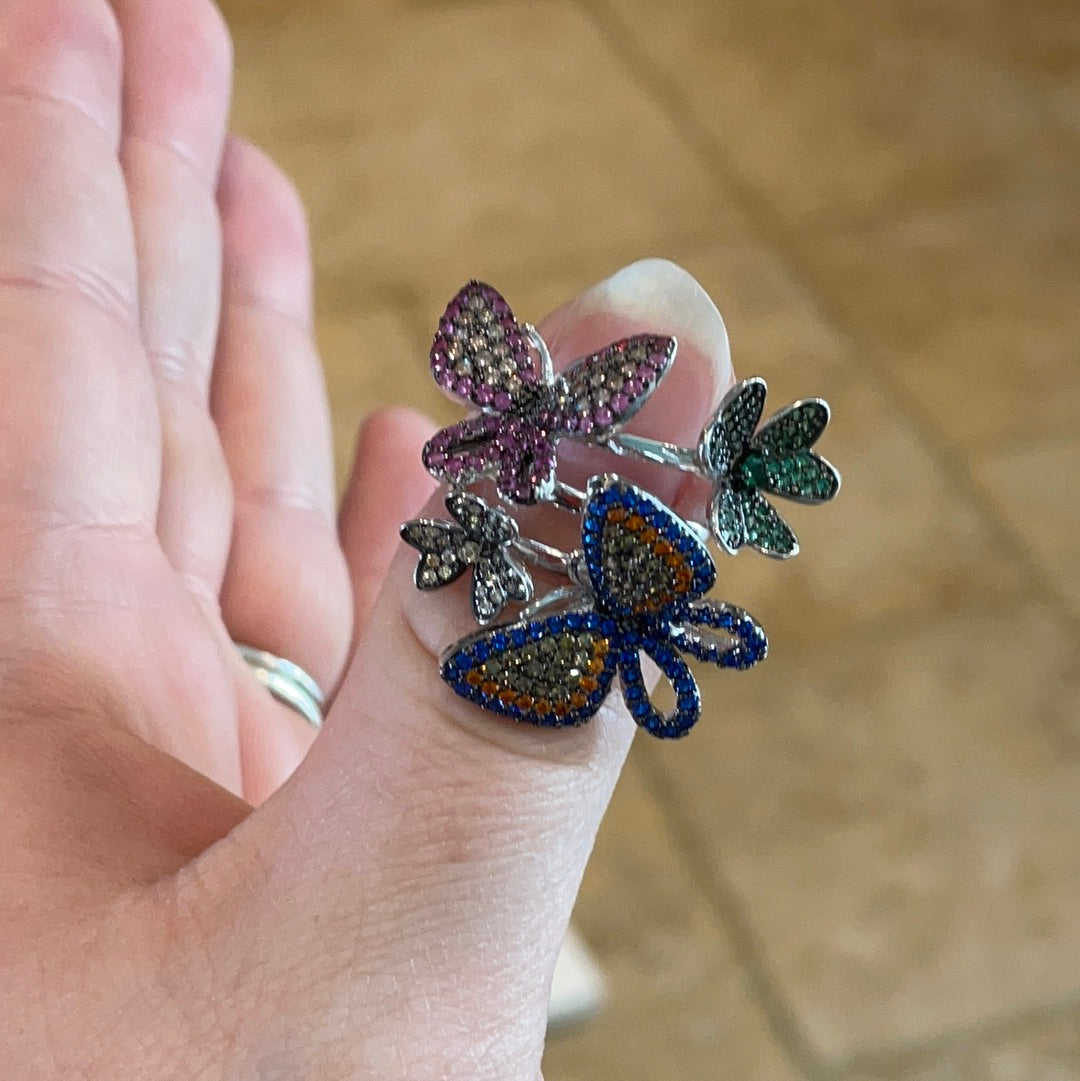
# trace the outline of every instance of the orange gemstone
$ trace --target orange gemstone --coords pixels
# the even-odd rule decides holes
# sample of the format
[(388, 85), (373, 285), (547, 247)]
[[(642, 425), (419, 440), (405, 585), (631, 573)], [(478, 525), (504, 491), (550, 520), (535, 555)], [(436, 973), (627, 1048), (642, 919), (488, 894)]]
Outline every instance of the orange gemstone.
[(518, 698), (516, 703), (518, 707), (524, 710), (530, 710), (533, 706), (533, 698), (527, 694), (521, 694)]
[(636, 532), (642, 528), (645, 524), (644, 520), (640, 515), (632, 514), (626, 520), (626, 528), (634, 532)]
[(674, 553), (666, 556), (664, 559), (665, 564), (670, 567), (675, 567), (682, 566), (684, 562), (682, 557), (679, 553)]
[(470, 685), (475, 687), (481, 684), (484, 679), (483, 675), (479, 670), (474, 668), (468, 671), (465, 677), (465, 681)]
[(550, 702), (546, 699), (538, 699), (534, 705), (534, 712), (539, 715), (543, 716), (551, 712), (552, 706)]
[(605, 666), (605, 662), (600, 657), (594, 656), (588, 663), (587, 667), (591, 673), (598, 674), (604, 670)]
[(570, 711), (570, 704), (561, 701), (555, 704), (554, 709), (556, 716), (560, 717), (565, 717)]
[(498, 694), (501, 701), (508, 705), (514, 703), (518, 697), (517, 692), (510, 688), (506, 688)]
[(654, 545), (653, 550), (657, 556), (667, 556), (673, 552), (673, 548), (669, 541), (665, 540), (660, 540)]
[(658, 533), (653, 527), (645, 527), (639, 534), (641, 541), (647, 544), (651, 544), (657, 539)]
[(596, 690), (599, 684), (595, 676), (589, 675), (587, 676), (583, 676), (579, 681), (579, 686), (585, 691), (590, 693)]
[(593, 646), (594, 654), (598, 657), (606, 656), (610, 648), (609, 640), (601, 638), (594, 641)]
[(621, 522), (625, 520), (628, 513), (625, 507), (621, 507), (617, 506), (610, 509), (607, 513), (606, 517), (608, 521), (615, 523)]
[(578, 709), (584, 707), (588, 701), (587, 695), (579, 691), (577, 691), (570, 695), (570, 702), (574, 709)]
[(491, 680), (486, 680), (481, 686), (481, 691), (486, 695), (491, 696), (495, 695), (498, 690), (498, 684)]

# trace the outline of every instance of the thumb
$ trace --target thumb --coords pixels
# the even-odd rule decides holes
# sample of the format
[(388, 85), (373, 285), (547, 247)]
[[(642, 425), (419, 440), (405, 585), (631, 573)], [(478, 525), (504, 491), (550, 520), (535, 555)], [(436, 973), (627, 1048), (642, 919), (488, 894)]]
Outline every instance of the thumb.
[[(283, 916), (290, 913), (311, 931), (307, 953), (289, 978), (305, 990), (301, 1009), (319, 1008), (365, 1026), (348, 1066), (366, 1076), (533, 1080), (538, 1076), (550, 977), (589, 852), (635, 730), (617, 692), (582, 728), (534, 729), (481, 711), (455, 695), (440, 679), (437, 658), (441, 650), (472, 629), (466, 589), (461, 583), (435, 594), (419, 594), (411, 582), (416, 553), (404, 547), (393, 561), (323, 733), (294, 779), (237, 831), (236, 840), (260, 851), (264, 863), (240, 932), (256, 955), (277, 949)], [(675, 335), (680, 341), (676, 365), (633, 427), (670, 440), (693, 441), (731, 380), (726, 334), (719, 314), (692, 277), (667, 262), (649, 261), (625, 269), (558, 312), (542, 328), (561, 364), (638, 330)], [(435, 499), (424, 512), (441, 518), (441, 502)]]

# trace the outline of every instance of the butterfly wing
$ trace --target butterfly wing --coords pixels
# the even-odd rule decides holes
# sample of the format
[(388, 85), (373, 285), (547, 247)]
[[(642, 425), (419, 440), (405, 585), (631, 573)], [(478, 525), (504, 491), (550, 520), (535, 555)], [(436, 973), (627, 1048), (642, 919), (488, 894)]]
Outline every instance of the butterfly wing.
[(499, 509), (491, 506), (478, 496), (462, 490), (453, 490), (447, 494), (445, 501), (447, 509), (472, 540), (487, 550), (509, 543), (518, 536), (518, 528), (514, 519)]
[(422, 449), (422, 459), (427, 470), (438, 480), (461, 485), (468, 485), (483, 477), (495, 475), (501, 467), (503, 454), (498, 441), (512, 419), (495, 415), (479, 414), (440, 430)]
[(414, 572), (414, 582), (418, 589), (426, 591), (437, 589), (449, 584), (462, 575), (469, 566), (469, 561), (462, 556), (462, 547), (466, 539), (464, 531), (454, 523), (429, 519), (418, 519), (404, 523), (399, 531), (402, 539), (420, 552), (420, 557)]
[(700, 453), (703, 464), (710, 474), (719, 478), (727, 478), (732, 467), (748, 447), (763, 410), (766, 396), (766, 385), (764, 380), (755, 377), (738, 383), (725, 396), (713, 417), (703, 431), (700, 444)]
[(504, 551), (497, 551), (491, 557), (482, 559), (475, 565), (472, 595), (473, 614), (481, 626), (487, 625), (499, 615), (508, 600), (526, 604), (532, 598), (532, 579), (528, 572)]
[(631, 616), (672, 615), (685, 603), (706, 593), (715, 582), (716, 569), (708, 550), (689, 525), (650, 494), (612, 474), (591, 479), (583, 519), (583, 551), (589, 578), (600, 610), (617, 618)]
[(524, 332), (503, 297), (491, 286), (473, 280), (462, 288), (449, 304), (440, 321), (430, 352), (431, 369), (437, 384), (450, 393), (488, 411), (505, 412), (524, 386), (536, 385), (539, 381), (535, 363)]
[(796, 536), (778, 512), (756, 491), (747, 490), (737, 493), (744, 523), (744, 540), (747, 545), (765, 555), (780, 559), (790, 558), (798, 554), (799, 548)]
[(745, 542), (745, 526), (740, 495), (727, 484), (720, 484), (714, 491), (709, 507), (709, 524), (712, 535), (728, 554), (735, 555)]
[(677, 346), (674, 338), (654, 335), (640, 335), (615, 342), (599, 352), (578, 360), (557, 379), (557, 387), (567, 401), (563, 425), (566, 431), (595, 439), (605, 438), (636, 414), (655, 389), (674, 361)]
[(698, 600), (688, 605), (679, 624), (671, 629), (671, 642), (681, 650), (699, 659), (723, 668), (746, 669), (758, 663), (766, 657), (768, 649), (767, 637), (764, 630), (754, 617), (741, 608), (722, 602)]
[[(625, 649), (619, 652), (618, 668), (624, 699), (636, 723), (652, 735), (661, 738), (679, 738), (687, 734), (700, 717), (701, 704), (700, 693), (695, 679), (686, 663), (675, 648), (666, 641), (650, 640), (637, 647)], [(651, 702), (641, 669), (639, 648), (643, 649), (655, 662), (671, 684), (675, 694), (675, 707), (668, 715), (663, 714)]]
[(828, 424), (830, 414), (827, 403), (820, 399), (806, 399), (792, 404), (774, 415), (752, 439), (750, 452), (740, 466), (746, 482), (771, 493), (801, 502), (814, 503), (826, 502), (836, 495), (840, 486), (840, 476), (831, 464), (810, 450)]
[(540, 727), (558, 727), (582, 724), (594, 715), (609, 691), (617, 664), (609, 635), (615, 630), (606, 626), (609, 622), (593, 611), (574, 611), (542, 619), (501, 626), (463, 638), (442, 657), (441, 676), (458, 694), (484, 708)]

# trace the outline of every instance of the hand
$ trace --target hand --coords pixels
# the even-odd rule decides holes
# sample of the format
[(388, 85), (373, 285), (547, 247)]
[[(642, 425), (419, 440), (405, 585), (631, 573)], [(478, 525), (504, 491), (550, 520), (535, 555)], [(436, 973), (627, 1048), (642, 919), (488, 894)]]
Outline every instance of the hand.
[[(441, 684), (433, 655), (470, 627), (464, 589), (422, 597), (410, 585), (414, 554), (397, 541), (397, 525), (433, 496), (418, 456), (429, 422), (402, 409), (376, 414), (363, 427), (339, 525), (335, 525), (327, 403), (311, 334), (311, 266), (301, 205), (289, 184), (258, 150), (226, 135), (231, 60), (225, 27), (206, 0), (0, 0), (0, 673), (0, 1074), (13, 1080), (456, 1078), (533, 1081), (539, 1074), (548, 980), (589, 850), (634, 729), (615, 701), (583, 729), (543, 733), (483, 715)], [(639, 431), (689, 441), (732, 380), (722, 322), (698, 285), (670, 264), (650, 261), (599, 285), (548, 319), (542, 330), (562, 362), (636, 329), (678, 334), (679, 363), (640, 418)], [(332, 692), (327, 725), (301, 766), (313, 734), (255, 682), (232, 648), (236, 638), (296, 661)], [(701, 495), (672, 476), (648, 473), (651, 488), (686, 508)]]

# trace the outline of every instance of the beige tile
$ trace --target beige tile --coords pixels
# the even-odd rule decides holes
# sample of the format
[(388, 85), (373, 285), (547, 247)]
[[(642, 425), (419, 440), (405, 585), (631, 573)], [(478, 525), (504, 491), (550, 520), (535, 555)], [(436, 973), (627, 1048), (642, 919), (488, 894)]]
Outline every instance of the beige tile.
[(676, 749), (661, 759), (712, 869), (732, 884), (764, 954), (816, 1046), (833, 1057), (882, 1044), (904, 1044), (1080, 991), (1080, 713), (1080, 663), (1075, 642), (1043, 611), (1018, 599), (993, 616), (983, 612), (942, 616), (928, 609), (908, 624), (849, 634), (808, 621), (802, 637), (787, 637), (759, 670), (745, 674), (714, 673), (701, 682), (711, 711), (691, 735), (692, 754)]
[[(550, 1037), (544, 1067), (545, 1081), (649, 1081), (684, 1078), (795, 1081), (747, 989), (726, 937), (705, 903), (665, 825), (664, 813), (632, 764), (621, 781), (586, 876), (575, 920), (607, 975), (609, 1002), (601, 1016), (580, 1028)], [(652, 753), (655, 747), (641, 747), (637, 752)]]
[(1047, 575), (1068, 599), (1074, 611), (1080, 617), (1080, 438), (1046, 439), (1033, 448), (980, 457), (976, 462), (975, 473), (1000, 511), (1036, 555)]
[(1021, 445), (1044, 434), (1074, 431), (1080, 416), (1080, 372), (1076, 345), (1080, 335), (1080, 187), (1069, 180), (1054, 197), (1011, 203), (990, 202), (938, 214), (926, 214), (880, 228), (820, 235), (811, 248), (818, 278), (839, 315), (873, 350), (883, 346), (886, 363), (963, 458), (969, 449), (987, 450), (998, 445)]
[(896, 1056), (876, 1067), (867, 1066), (844, 1075), (843, 1081), (1074, 1081), (1080, 1074), (1080, 1011), (1057, 1011), (1039, 1019), (1010, 1026), (1004, 1032), (981, 1039), (969, 1038), (952, 1041), (938, 1051), (909, 1056)]
[(803, 4), (795, 0), (770, 0), (754, 4), (709, 4), (685, 0), (666, 5), (660, 19), (651, 0), (611, 0), (615, 18), (604, 18), (615, 41), (631, 41), (634, 55), (660, 67), (666, 89), (683, 102), (722, 160), (754, 190), (765, 211), (794, 226), (895, 216), (914, 209), (946, 206), (958, 197), (1041, 190), (1069, 160), (1035, 107), (1027, 103), (1011, 73), (981, 51), (976, 29), (985, 5), (970, 3), (933, 4), (921, 2)]
[(377, 13), (353, 0), (330, 0), (317, 4), (274, 5), (273, 17), (231, 4), (238, 45), (236, 127), (266, 145), (295, 176), (312, 212), (321, 287), (344, 302), (381, 283), (434, 284), (447, 296), (471, 276), (491, 277), (535, 264), (587, 264), (601, 253), (630, 247), (637, 256), (661, 248), (668, 235), (721, 234), (734, 212), (708, 174), (586, 18), (571, 4), (443, 5), (417, 9), (391, 6)]
[(387, 405), (408, 405), (425, 411), (444, 422), (452, 418), (453, 406), (438, 390), (428, 375), (426, 362), (417, 362), (423, 355), (418, 334), (405, 312), (386, 305), (376, 312), (338, 312), (320, 318), (318, 336), (326, 372), (332, 414), (336, 471), (339, 487), (347, 476), (351, 464), (357, 429), (362, 419), (373, 409)]

